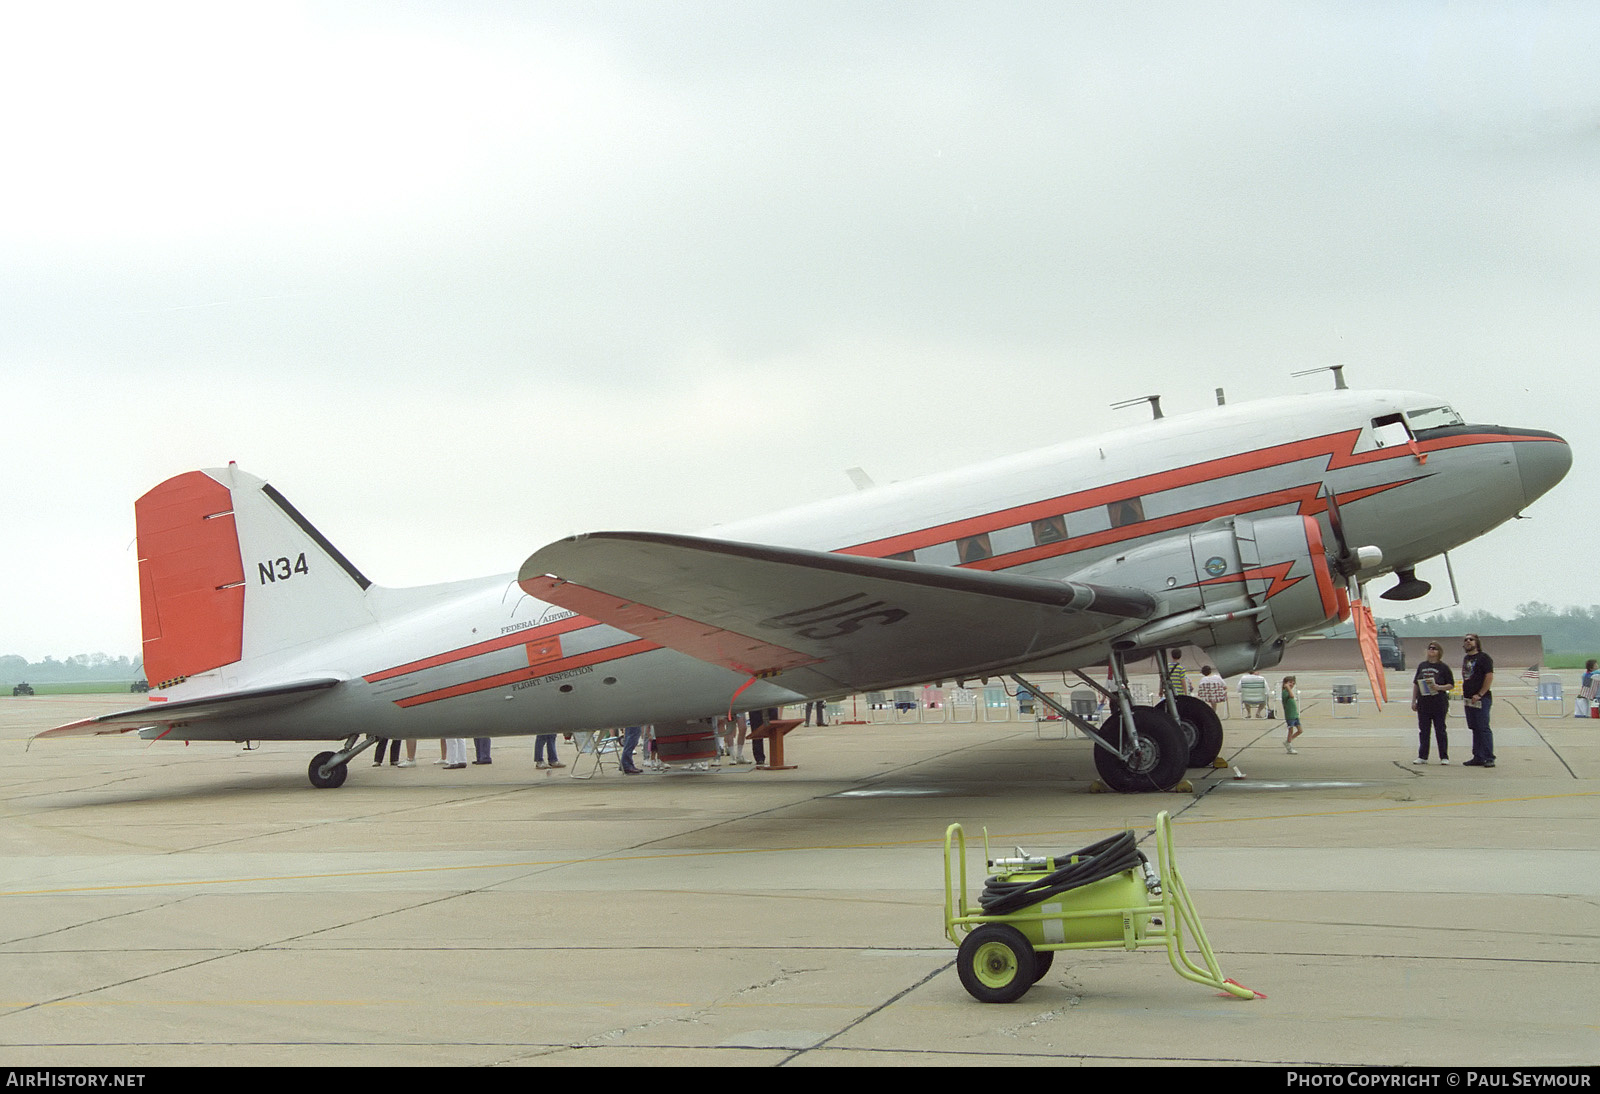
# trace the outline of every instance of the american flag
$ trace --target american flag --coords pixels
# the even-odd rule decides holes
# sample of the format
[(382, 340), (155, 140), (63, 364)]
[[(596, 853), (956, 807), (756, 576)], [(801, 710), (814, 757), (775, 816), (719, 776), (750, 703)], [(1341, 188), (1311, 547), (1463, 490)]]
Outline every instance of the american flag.
[(1540, 678), (1540, 665), (1536, 663), (1522, 673), (1522, 678), (1530, 683), (1537, 684)]

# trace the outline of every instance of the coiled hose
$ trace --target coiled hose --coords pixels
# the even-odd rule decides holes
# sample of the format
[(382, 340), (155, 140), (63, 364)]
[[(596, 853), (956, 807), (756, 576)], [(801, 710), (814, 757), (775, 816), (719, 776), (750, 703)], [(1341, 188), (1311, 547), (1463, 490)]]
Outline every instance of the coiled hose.
[(1110, 877), (1130, 869), (1139, 868), (1147, 861), (1146, 856), (1138, 850), (1134, 834), (1130, 829), (1086, 847), (1075, 853), (1053, 856), (1058, 859), (1077, 858), (1043, 877), (1027, 882), (1004, 881), (997, 876), (989, 877), (979, 901), (986, 915), (1010, 914), (1043, 901), (1054, 895)]

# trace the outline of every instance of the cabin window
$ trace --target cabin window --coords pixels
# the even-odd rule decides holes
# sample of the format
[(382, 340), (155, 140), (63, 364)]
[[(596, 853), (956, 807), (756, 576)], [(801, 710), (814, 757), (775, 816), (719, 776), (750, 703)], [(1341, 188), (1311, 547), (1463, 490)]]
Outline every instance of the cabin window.
[(883, 556), (890, 560), (909, 562), (915, 562), (915, 556), (913, 551), (906, 551)]
[(1398, 445), (1405, 445), (1413, 439), (1409, 429), (1402, 415), (1392, 414), (1373, 419), (1371, 431), (1374, 444), (1378, 449)]
[(1043, 545), (1055, 543), (1067, 539), (1066, 521), (1064, 516), (1053, 516), (1039, 520), (1033, 521), (1031, 526), (1035, 545)]
[(960, 560), (955, 543), (947, 542), (916, 549), (913, 559), (921, 564), (944, 566), (954, 566), (959, 564)]
[(1142, 522), (1145, 519), (1141, 497), (1134, 497), (1108, 504), (1107, 509), (1112, 527), (1121, 527)]
[(984, 560), (993, 556), (993, 552), (988, 534), (981, 534), (976, 536), (966, 537), (957, 541), (957, 545), (960, 562), (964, 564)]

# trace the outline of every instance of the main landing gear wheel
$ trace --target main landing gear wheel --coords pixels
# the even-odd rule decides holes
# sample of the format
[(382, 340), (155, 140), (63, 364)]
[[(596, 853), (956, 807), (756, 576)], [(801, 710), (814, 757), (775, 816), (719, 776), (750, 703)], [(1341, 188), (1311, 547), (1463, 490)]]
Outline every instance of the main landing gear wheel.
[(348, 765), (342, 763), (324, 775), (321, 770), (336, 754), (330, 751), (318, 754), (311, 762), (308, 771), (308, 776), (313, 786), (317, 788), (333, 789), (342, 786), (348, 774)]
[[(1127, 760), (1098, 745), (1093, 749), (1095, 766), (1103, 782), (1113, 790), (1126, 793), (1170, 790), (1183, 777), (1188, 765), (1190, 751), (1179, 725), (1162, 709), (1136, 707), (1132, 711), (1140, 744)], [(1101, 732), (1107, 741), (1123, 746), (1125, 735), (1120, 714), (1113, 712), (1102, 725)]]
[(1209, 767), (1220, 753), (1223, 743), (1224, 735), (1220, 719), (1210, 705), (1197, 697), (1187, 695), (1176, 697), (1180, 725), (1189, 743), (1188, 768)]
[(974, 929), (963, 941), (958, 952), (957, 967), (962, 984), (973, 997), (983, 1002), (1008, 1003), (1020, 998), (1037, 980), (1036, 954), (1027, 939), (1015, 928), (1000, 924), (985, 924)]

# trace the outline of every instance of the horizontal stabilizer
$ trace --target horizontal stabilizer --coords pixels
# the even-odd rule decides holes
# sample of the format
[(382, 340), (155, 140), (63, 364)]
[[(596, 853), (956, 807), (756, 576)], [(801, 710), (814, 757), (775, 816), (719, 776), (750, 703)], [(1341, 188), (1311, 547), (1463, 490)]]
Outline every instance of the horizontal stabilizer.
[(1048, 656), (1126, 630), (1157, 613), (1157, 598), (1141, 590), (797, 549), (655, 533), (603, 532), (569, 538), (543, 547), (522, 565), (518, 584), (530, 595), (712, 663), (752, 676), (809, 670), (841, 687), (868, 688), (913, 680), (952, 679)]
[(237, 717), (277, 710), (302, 701), (341, 682), (338, 677), (321, 677), (287, 684), (236, 691), (207, 697), (171, 702), (153, 701), (139, 708), (108, 714), (43, 731), (32, 738), (103, 735), (124, 733), (151, 727), (210, 721), (226, 717)]

